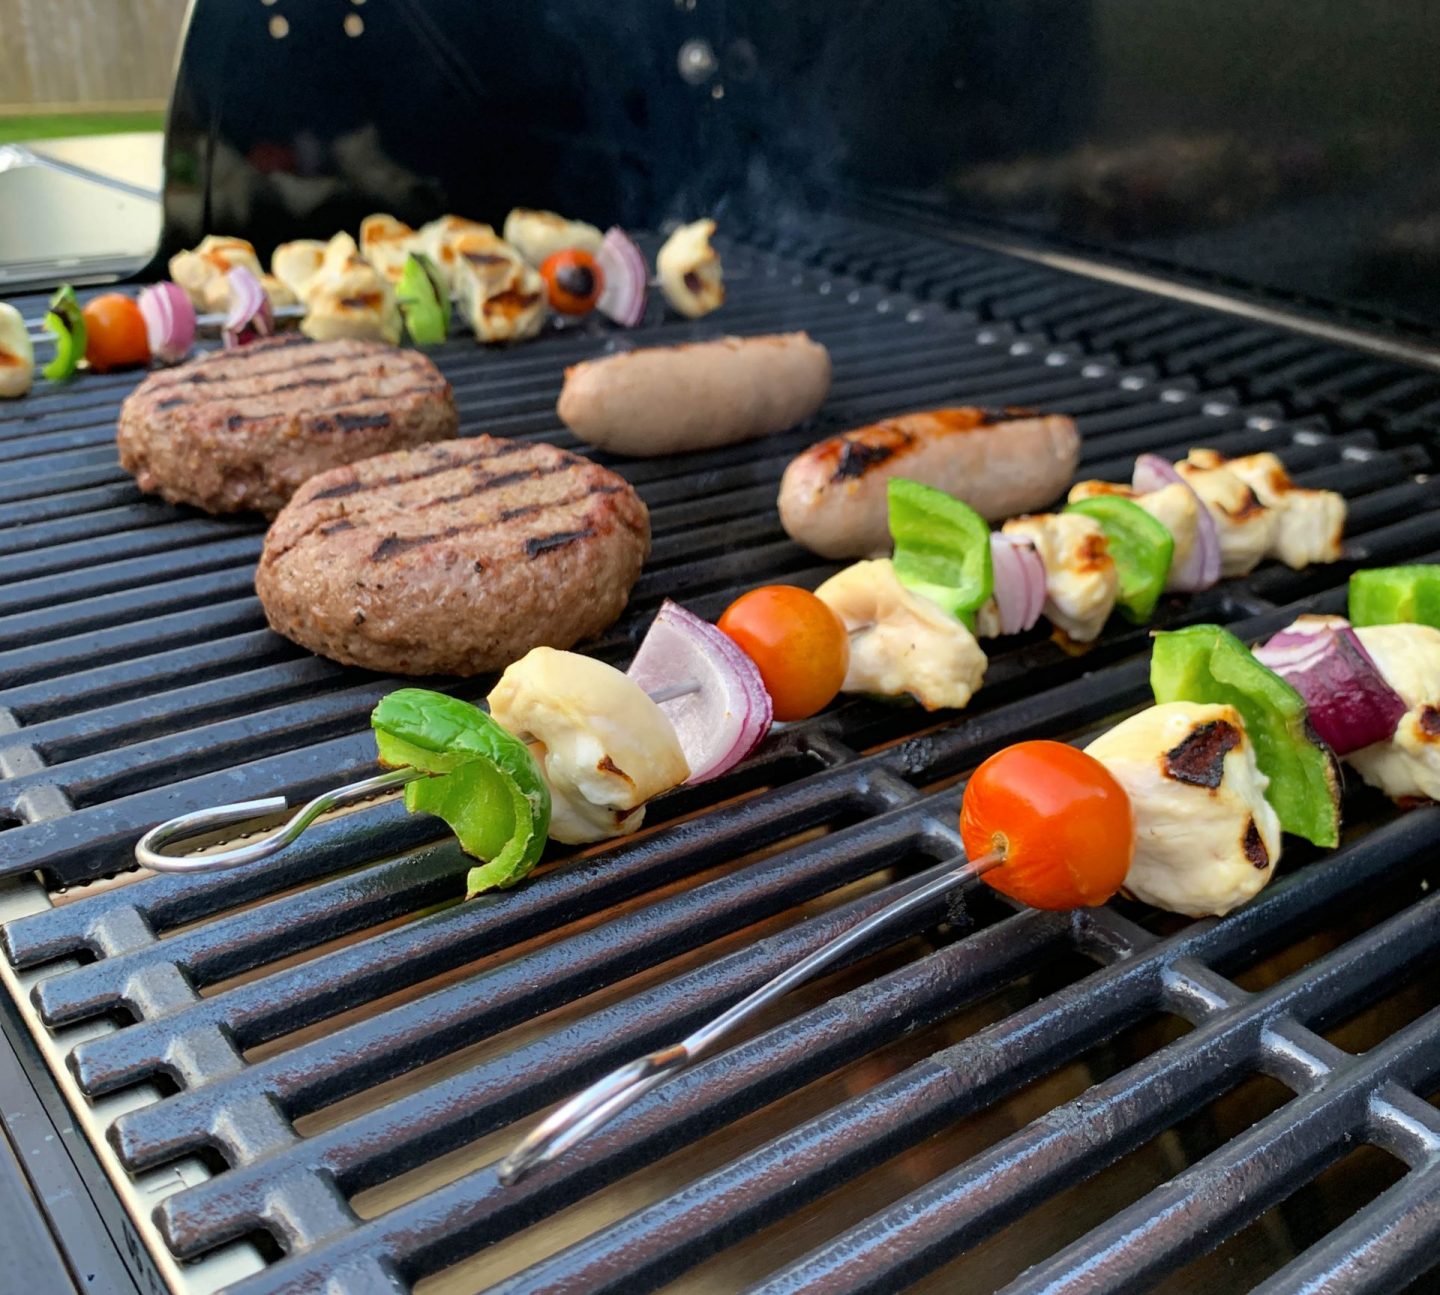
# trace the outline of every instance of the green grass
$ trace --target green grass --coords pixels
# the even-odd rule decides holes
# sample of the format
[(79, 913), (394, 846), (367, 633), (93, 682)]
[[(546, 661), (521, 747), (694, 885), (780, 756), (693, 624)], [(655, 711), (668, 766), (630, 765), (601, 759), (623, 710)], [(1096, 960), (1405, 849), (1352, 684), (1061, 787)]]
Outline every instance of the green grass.
[(139, 131), (160, 131), (164, 129), (164, 113), (157, 111), (128, 111), (120, 112), (0, 116), (0, 144), (23, 142), (42, 139)]

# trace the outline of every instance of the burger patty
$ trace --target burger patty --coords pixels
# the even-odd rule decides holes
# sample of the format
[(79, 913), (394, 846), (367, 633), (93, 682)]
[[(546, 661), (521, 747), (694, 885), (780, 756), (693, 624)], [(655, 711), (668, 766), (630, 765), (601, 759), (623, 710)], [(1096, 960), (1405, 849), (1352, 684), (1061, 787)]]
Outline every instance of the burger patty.
[(272, 629), (321, 655), (348, 664), (403, 674), (471, 675), (502, 668), (539, 644), (563, 649), (606, 628), (619, 617), (650, 548), (649, 512), (629, 484), (612, 472), (555, 446), (481, 437), (390, 453), (319, 474), (302, 487), (269, 528), (255, 585)]
[(450, 386), (434, 364), (420, 353), (369, 341), (347, 340), (317, 343), (289, 335), (227, 351), (213, 352), (146, 378), (122, 405), (117, 434), (121, 465), (135, 476), (141, 490), (217, 513), (254, 509), (272, 517), (303, 482), (318, 472), (380, 453), (455, 436), (459, 426)]

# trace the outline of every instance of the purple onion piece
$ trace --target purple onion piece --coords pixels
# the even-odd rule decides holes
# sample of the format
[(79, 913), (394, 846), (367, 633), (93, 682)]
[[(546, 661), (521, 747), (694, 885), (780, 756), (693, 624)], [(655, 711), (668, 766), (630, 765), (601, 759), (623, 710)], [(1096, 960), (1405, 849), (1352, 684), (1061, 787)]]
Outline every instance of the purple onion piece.
[(1392, 737), (1407, 708), (1402, 698), (1391, 688), (1349, 624), (1340, 617), (1302, 617), (1254, 651), (1255, 658), (1287, 680), (1305, 699), (1316, 734), (1341, 756)]

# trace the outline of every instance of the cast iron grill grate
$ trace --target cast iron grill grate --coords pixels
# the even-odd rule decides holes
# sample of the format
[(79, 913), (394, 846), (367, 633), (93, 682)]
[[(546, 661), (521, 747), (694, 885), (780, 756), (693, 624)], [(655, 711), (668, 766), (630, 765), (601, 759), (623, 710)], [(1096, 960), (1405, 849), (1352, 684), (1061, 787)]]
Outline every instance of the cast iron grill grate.
[[(275, 862), (230, 876), (138, 878), (47, 898), (28, 880), (0, 894), (7, 979), (76, 1105), (99, 1113), (100, 1155), (147, 1181), (198, 1159), (136, 1209), (159, 1268), (176, 1284), (213, 1288), (218, 1254), (238, 1291), (395, 1290), (434, 1277), (435, 1288), (582, 1291), (657, 1289), (892, 1290), (918, 1278), (1027, 1291), (1137, 1287), (1194, 1266), (1362, 1143), (1393, 1157), (1398, 1181), (1298, 1253), (1271, 1256), (1275, 1291), (1343, 1273), (1347, 1290), (1394, 1291), (1432, 1262), (1440, 1117), (1424, 1098), (1440, 1087), (1440, 1009), (1416, 979), (1440, 942), (1434, 810), (1404, 815), (1352, 796), (1358, 827), (1334, 856), (1288, 855), (1284, 876), (1225, 922), (1178, 923), (1128, 904), (1072, 916), (1016, 912), (988, 893), (931, 913), (785, 1007), (728, 1053), (659, 1090), (574, 1155), (507, 1192), (488, 1167), (527, 1119), (613, 1065), (677, 1036), (884, 900), (888, 888), (955, 852), (959, 779), (992, 749), (1025, 736), (1080, 737), (1146, 700), (1146, 634), (1116, 627), (1080, 661), (1034, 636), (1004, 646), (970, 712), (946, 718), (856, 700), (778, 734), (746, 769), (657, 803), (641, 836), (549, 865), (516, 892), (456, 904), (464, 860), (433, 824), (390, 805), (323, 825)], [(394, 682), (320, 662), (268, 634), (249, 587), (261, 529), (144, 501), (114, 464), (113, 417), (129, 380), (100, 378), (30, 398), (0, 430), (0, 703), (0, 862), (66, 883), (123, 860), (140, 829), (184, 809), (284, 790), (293, 800), (369, 767), (368, 708)], [(812, 584), (831, 569), (786, 541), (773, 512), (775, 481), (791, 453), (828, 430), (939, 401), (1042, 405), (1078, 415), (1086, 475), (1125, 476), (1137, 451), (1277, 449), (1303, 483), (1345, 490), (1352, 510), (1347, 562), (1300, 574), (1273, 566), (1160, 612), (1161, 626), (1215, 618), (1256, 637), (1302, 610), (1340, 610), (1349, 569), (1440, 554), (1440, 484), (1413, 476), (1420, 458), (1214, 386), (912, 295), (912, 272), (1025, 295), (1016, 263), (888, 235), (890, 252), (838, 272), (744, 245), (726, 251), (737, 280), (720, 326), (737, 332), (806, 327), (833, 350), (837, 383), (822, 426), (757, 446), (667, 461), (617, 462), (652, 507), (656, 549), (626, 617), (594, 650), (623, 661), (665, 594), (713, 617), (740, 588), (774, 579)], [(1257, 1074), (1280, 1083), (1291, 1100), (1101, 1217), (1033, 1234), (1016, 1250), (1034, 1270), (965, 1267), (968, 1257), (1090, 1176), (1137, 1153)], [(604, 342), (579, 332), (502, 354), (453, 343), (441, 353), (466, 431), (572, 442), (552, 416), (561, 368)], [(1342, 1031), (1400, 996), (1402, 1023), (1357, 1047)], [(710, 328), (670, 322), (643, 340), (679, 340)], [(1015, 1119), (981, 1136), (972, 1122), (995, 1110)]]
[(985, 250), (910, 234), (898, 243), (893, 231), (838, 219), (776, 229), (759, 227), (749, 233), (758, 244), (811, 264), (826, 266), (988, 318), (1002, 320), (1025, 332), (1111, 354), (1121, 363), (1152, 365), (1162, 374), (1189, 376), (1208, 386), (1233, 387), (1244, 401), (1279, 401), (1290, 417), (1321, 416), (1336, 431), (1362, 424), (1375, 428), (1388, 443), (1422, 445), (1433, 454), (1440, 431), (1440, 372), (1391, 362), (1260, 323), (1245, 323), (1234, 317)]

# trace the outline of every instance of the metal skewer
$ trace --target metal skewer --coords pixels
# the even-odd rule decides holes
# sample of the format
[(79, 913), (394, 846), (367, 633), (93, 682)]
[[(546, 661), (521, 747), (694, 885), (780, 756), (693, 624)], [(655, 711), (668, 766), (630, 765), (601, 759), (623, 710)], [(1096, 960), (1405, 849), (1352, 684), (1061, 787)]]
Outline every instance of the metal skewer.
[[(308, 308), (300, 304), (273, 306), (272, 313), (276, 322), (303, 319)], [(199, 314), (196, 319), (197, 328), (204, 330), (217, 330), (223, 327), (227, 317), (224, 312)], [(44, 326), (43, 318), (26, 318), (24, 322), (28, 333), (32, 340), (47, 340), (50, 335)]]
[(565, 1153), (648, 1092), (715, 1049), (717, 1044), (746, 1020), (831, 965), (875, 933), (940, 896), (970, 882), (1004, 862), (1003, 852), (993, 851), (974, 860), (954, 859), (938, 866), (942, 870), (795, 963), (677, 1043), (632, 1061), (598, 1080), (548, 1116), (496, 1167), (501, 1184), (509, 1186)]
[[(319, 816), (338, 808), (399, 789), (408, 783), (431, 775), (414, 768), (399, 768), (329, 790), (304, 803), (286, 822), (254, 841), (207, 854), (178, 855), (161, 853), (163, 847), (288, 809), (288, 800), (282, 796), (232, 803), (191, 812), (169, 819), (146, 832), (133, 849), (136, 862), (158, 872), (200, 873), (225, 870), (268, 858), (294, 843)], [(648, 694), (658, 705), (700, 691), (700, 684), (687, 680)], [(533, 740), (528, 734), (519, 734), (521, 741)]]

